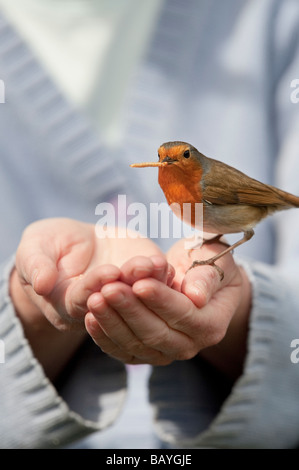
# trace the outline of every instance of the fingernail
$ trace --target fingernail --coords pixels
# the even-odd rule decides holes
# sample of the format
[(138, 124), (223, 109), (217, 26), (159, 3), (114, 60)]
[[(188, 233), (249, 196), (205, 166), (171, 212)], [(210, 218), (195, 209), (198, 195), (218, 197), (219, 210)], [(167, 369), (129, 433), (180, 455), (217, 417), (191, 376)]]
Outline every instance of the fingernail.
[(152, 261), (156, 269), (165, 269), (166, 264), (166, 260), (160, 256), (156, 255), (157, 256), (152, 256)]
[(125, 299), (125, 295), (120, 291), (112, 289), (106, 289), (103, 293), (104, 297), (106, 297), (110, 300), (115, 304), (122, 304)]
[(89, 300), (90, 308), (95, 309), (102, 305), (103, 303), (103, 298), (101, 294), (99, 293), (93, 293)]
[(114, 302), (117, 302), (119, 304), (123, 302), (125, 298), (124, 294), (121, 292), (115, 292), (113, 293), (114, 297)]
[(148, 288), (144, 287), (146, 288), (142, 287), (134, 286), (134, 293), (138, 295), (142, 295), (144, 293), (148, 291)]
[(134, 278), (145, 277), (150, 274), (151, 270), (145, 267), (137, 267), (133, 269), (132, 273)]
[(206, 283), (202, 280), (197, 280), (192, 284), (191, 288), (196, 295), (198, 295), (198, 296), (203, 294), (206, 295), (207, 289)]

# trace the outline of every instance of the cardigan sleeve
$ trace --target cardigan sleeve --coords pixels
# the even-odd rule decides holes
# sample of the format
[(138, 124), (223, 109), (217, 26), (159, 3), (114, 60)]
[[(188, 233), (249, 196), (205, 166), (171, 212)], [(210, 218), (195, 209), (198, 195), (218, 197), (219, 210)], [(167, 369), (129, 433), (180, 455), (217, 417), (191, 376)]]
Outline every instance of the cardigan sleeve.
[[(124, 366), (119, 362), (109, 358), (90, 342), (90, 346), (84, 346), (84, 357), (79, 357), (76, 361), (75, 373), (66, 376), (62, 387), (58, 391), (46, 376), (42, 367), (34, 356), (29, 344), (24, 336), (21, 324), (15, 313), (9, 294), (9, 277), (15, 261), (11, 260), (2, 267), (0, 283), (0, 328), (1, 350), (0, 375), (1, 389), (0, 412), (0, 448), (53, 448), (62, 446), (106, 427), (114, 421), (122, 406), (126, 391), (126, 376)], [(80, 397), (76, 401), (75, 396)]]
[(291, 358), (292, 351), (291, 342), (299, 336), (298, 324), (299, 292), (295, 282), (290, 282), (275, 268), (256, 262), (242, 262), (251, 280), (254, 294), (252, 311), (250, 319), (247, 356), (242, 375), (232, 387), (226, 378), (198, 358), (185, 362), (177, 362), (163, 369), (155, 368), (151, 380), (151, 400), (155, 408), (157, 430), (161, 438), (176, 446), (215, 448), (289, 448), (296, 447), (299, 437), (299, 404), (297, 394), (299, 383), (299, 364), (294, 363)]

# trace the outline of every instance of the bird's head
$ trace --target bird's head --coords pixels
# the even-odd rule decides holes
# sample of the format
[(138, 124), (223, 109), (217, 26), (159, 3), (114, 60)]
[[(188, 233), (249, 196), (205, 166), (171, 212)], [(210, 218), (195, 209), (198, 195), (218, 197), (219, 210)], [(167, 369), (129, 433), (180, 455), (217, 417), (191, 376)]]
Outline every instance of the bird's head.
[(173, 165), (177, 168), (179, 168), (185, 172), (189, 172), (191, 168), (193, 168), (199, 164), (198, 157), (198, 151), (191, 145), (187, 143), (178, 141), (168, 142), (163, 144), (159, 147), (158, 152), (159, 162), (166, 166), (173, 166)]
[(159, 162), (149, 162), (132, 164), (131, 167), (159, 167), (159, 170), (163, 168), (163, 172), (173, 170), (176, 172), (181, 169), (185, 175), (197, 173), (201, 168), (199, 156), (200, 155), (196, 148), (187, 143), (179, 141), (172, 142), (167, 142), (161, 145), (158, 150), (158, 154)]
[(176, 203), (182, 204), (188, 202), (200, 202), (202, 198), (200, 187), (201, 178), (203, 173), (204, 161), (205, 157), (197, 151), (195, 147), (187, 143), (178, 141), (163, 143), (158, 150), (159, 162), (136, 163), (131, 165), (133, 167), (159, 167), (159, 173), (158, 180), (169, 204)]

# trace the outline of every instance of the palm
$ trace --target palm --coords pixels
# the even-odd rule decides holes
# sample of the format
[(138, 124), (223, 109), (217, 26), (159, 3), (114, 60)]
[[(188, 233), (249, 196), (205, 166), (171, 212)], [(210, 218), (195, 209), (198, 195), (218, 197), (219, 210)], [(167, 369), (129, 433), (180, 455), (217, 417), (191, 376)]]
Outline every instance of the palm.
[[(29, 226), (25, 232), (17, 254), (17, 265), (24, 288), (31, 300), (48, 319), (55, 326), (60, 329), (69, 329), (70, 325), (76, 325), (83, 326), (83, 314), (79, 321), (73, 319), (72, 314), (75, 307), (72, 302), (72, 294), (77, 284), (78, 278), (85, 275), (98, 266), (109, 264), (120, 266), (128, 259), (135, 254), (143, 254), (145, 249), (149, 254), (156, 254), (160, 252), (156, 245), (149, 240), (131, 237), (113, 238), (98, 238), (94, 226), (68, 219), (46, 219)], [(32, 281), (32, 274), (35, 269), (39, 274)]]

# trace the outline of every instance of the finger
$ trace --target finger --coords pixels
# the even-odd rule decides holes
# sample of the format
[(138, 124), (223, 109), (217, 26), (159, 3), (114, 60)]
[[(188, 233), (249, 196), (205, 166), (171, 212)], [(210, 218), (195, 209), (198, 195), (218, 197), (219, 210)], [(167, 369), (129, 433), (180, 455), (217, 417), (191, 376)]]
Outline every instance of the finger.
[(153, 277), (163, 282), (167, 281), (168, 277), (171, 278), (172, 272), (171, 268), (168, 265), (167, 261), (165, 257), (161, 255), (155, 255), (150, 257), (142, 256), (136, 256), (127, 261), (121, 268), (122, 273), (121, 277), (121, 281), (131, 285), (135, 282), (140, 279), (149, 277)]
[(43, 296), (50, 294), (54, 286), (58, 276), (58, 271), (56, 265), (56, 261), (52, 253), (49, 253), (35, 243), (32, 242), (21, 244), (16, 256), (16, 268), (21, 282), (26, 285), (31, 285), (36, 293)]
[(91, 270), (85, 274), (78, 277), (70, 286), (66, 293), (65, 301), (67, 310), (73, 318), (81, 318), (88, 311), (87, 302), (92, 293), (100, 291), (103, 286), (107, 283), (115, 281), (120, 277), (121, 273), (120, 269), (113, 265), (102, 265)]
[(225, 273), (224, 277), (222, 280), (217, 269), (212, 265), (205, 265), (196, 267), (188, 270), (181, 284), (181, 291), (192, 300), (193, 303), (199, 308), (201, 308), (208, 304), (209, 302), (214, 296), (216, 292), (224, 288), (231, 283), (236, 271), (235, 264), (231, 255), (229, 254), (218, 260), (217, 264)]
[(196, 307), (188, 297), (177, 291), (153, 279), (145, 279), (137, 282), (133, 285), (132, 289), (134, 293), (142, 302), (147, 308), (155, 312), (156, 315), (162, 319), (173, 329), (186, 334), (189, 336), (194, 334), (194, 329), (196, 326)]
[(97, 346), (99, 346), (102, 351), (107, 354), (125, 363), (132, 363), (134, 360), (134, 356), (131, 355), (122, 350), (106, 335), (99, 322), (95, 317), (93, 313), (88, 312), (85, 317), (85, 326), (87, 331)]
[(155, 279), (164, 283), (169, 282), (170, 282), (174, 275), (174, 268), (170, 265), (168, 263), (165, 257), (160, 255), (154, 255), (150, 258), (153, 264), (153, 272), (151, 277), (155, 278)]
[(147, 356), (145, 353), (141, 354), (141, 358), (127, 352), (111, 340), (105, 333), (99, 323), (91, 312), (88, 312), (85, 318), (85, 324), (87, 332), (89, 333), (93, 340), (100, 348), (104, 353), (124, 363), (129, 364), (142, 364), (161, 365), (165, 365), (169, 363), (169, 361), (166, 361), (160, 354), (161, 358), (157, 359), (157, 351), (152, 351)]
[(234, 313), (238, 307), (240, 300), (240, 290), (239, 288), (241, 280), (240, 273), (231, 255), (227, 255), (217, 261), (217, 263), (225, 272), (225, 276), (222, 281), (217, 270), (212, 266), (199, 266), (187, 272), (182, 285), (182, 291), (199, 309), (200, 317), (200, 321), (202, 325), (202, 331), (205, 332), (204, 342), (209, 346), (217, 344), (223, 339)]
[(176, 274), (175, 269), (169, 262), (168, 264), (167, 279), (166, 281), (168, 286), (172, 286), (174, 282), (175, 274)]
[(140, 341), (122, 318), (112, 307), (108, 305), (101, 293), (96, 293), (91, 296), (88, 302), (90, 311), (85, 318), (88, 323), (87, 329), (95, 342), (104, 352), (124, 362), (131, 363), (149, 363), (159, 365), (170, 362), (164, 358), (161, 353), (145, 345)]
[[(148, 308), (152, 310), (164, 320), (168, 325), (170, 329), (182, 334), (173, 336), (177, 349), (177, 354), (180, 359), (189, 359), (193, 357), (202, 349), (218, 342), (222, 339), (230, 320), (232, 311), (231, 298), (231, 294), (227, 292), (218, 299), (219, 290), (207, 305), (200, 309), (184, 294), (166, 286), (153, 279), (146, 279), (139, 281), (133, 285), (133, 291)], [(184, 343), (181, 339), (185, 336), (189, 341)], [(225, 293), (228, 289), (223, 289)]]
[(154, 269), (154, 265), (152, 261), (149, 257), (143, 256), (135, 256), (124, 263), (121, 268), (121, 276), (120, 280), (125, 283), (131, 285), (138, 279), (141, 279), (145, 277), (151, 277)]
[(216, 269), (212, 266), (199, 266), (187, 272), (182, 282), (181, 287), (181, 292), (185, 294), (199, 309), (205, 306), (219, 289), (224, 287), (223, 281), (221, 281), (219, 274)]
[[(114, 308), (122, 317), (130, 328), (143, 344), (161, 352), (172, 360), (184, 358), (189, 357), (193, 343), (189, 335), (187, 335), (180, 329), (175, 327), (171, 328), (186, 309), (191, 307), (195, 308), (190, 300), (185, 296), (180, 294), (164, 284), (154, 279), (146, 279), (135, 282), (132, 290), (127, 285), (120, 283), (114, 283), (104, 286), (101, 292), (108, 304)], [(150, 305), (154, 307), (153, 310), (135, 296), (135, 286), (140, 283), (150, 283), (149, 289), (151, 300)], [(172, 323), (167, 321), (174, 318), (173, 312), (176, 308), (177, 315)], [(152, 282), (158, 288), (152, 290)], [(176, 298), (179, 294), (180, 298)], [(160, 294), (163, 295), (160, 299)]]

